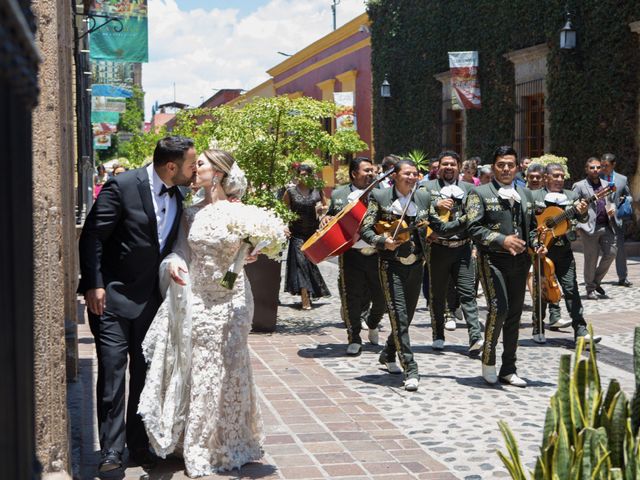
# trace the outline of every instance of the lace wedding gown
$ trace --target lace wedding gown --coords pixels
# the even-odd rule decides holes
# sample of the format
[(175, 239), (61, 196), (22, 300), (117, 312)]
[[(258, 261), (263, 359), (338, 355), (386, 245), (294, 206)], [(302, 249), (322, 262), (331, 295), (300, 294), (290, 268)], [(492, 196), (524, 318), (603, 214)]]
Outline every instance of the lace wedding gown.
[[(143, 342), (143, 351), (150, 367), (138, 407), (155, 453), (163, 457), (175, 451), (182, 452), (187, 474), (193, 478), (235, 468), (262, 457), (263, 431), (257, 396), (253, 380), (247, 341), (253, 314), (253, 302), (250, 286), (242, 273), (231, 291), (218, 285), (241, 245), (241, 239), (229, 233), (227, 226), (234, 213), (234, 204), (225, 200), (202, 207), (196, 206), (186, 209), (182, 221), (183, 235), (161, 268), (161, 288), (168, 293)], [(167, 261), (179, 261), (184, 258), (188, 267), (187, 287), (182, 287), (168, 279)]]

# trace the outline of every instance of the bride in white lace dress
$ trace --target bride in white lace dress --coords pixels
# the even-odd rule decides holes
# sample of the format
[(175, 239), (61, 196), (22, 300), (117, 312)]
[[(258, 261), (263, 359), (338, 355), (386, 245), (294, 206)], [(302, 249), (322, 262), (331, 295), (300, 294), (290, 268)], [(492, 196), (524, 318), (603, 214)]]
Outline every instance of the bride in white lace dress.
[(182, 453), (187, 474), (193, 478), (239, 467), (262, 457), (263, 431), (257, 396), (253, 380), (247, 341), (253, 314), (253, 302), (250, 286), (243, 274), (239, 275), (233, 290), (218, 285), (240, 247), (243, 239), (229, 233), (227, 227), (239, 205), (228, 200), (241, 197), (246, 187), (245, 176), (228, 153), (217, 150), (209, 150), (198, 157), (197, 184), (205, 189), (205, 199), (198, 204), (184, 210), (183, 234), (172, 254), (163, 262), (160, 272), (162, 292), (167, 291), (166, 297), (144, 340), (143, 349), (149, 367), (139, 406), (152, 447), (163, 458), (173, 452)]

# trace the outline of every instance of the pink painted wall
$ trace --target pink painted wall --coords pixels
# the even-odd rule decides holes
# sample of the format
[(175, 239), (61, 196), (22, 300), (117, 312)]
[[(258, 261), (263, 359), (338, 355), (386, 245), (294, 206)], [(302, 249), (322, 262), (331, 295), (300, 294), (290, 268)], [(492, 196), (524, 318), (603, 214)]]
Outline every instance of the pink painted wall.
[[(305, 96), (322, 100), (322, 92), (315, 84), (334, 78), (338, 75), (350, 70), (356, 69), (358, 73), (356, 78), (355, 111), (357, 119), (358, 132), (363, 141), (370, 147), (357, 155), (371, 157), (371, 113), (372, 103), (371, 70), (371, 50), (370, 45), (360, 49), (310, 72), (276, 89), (276, 95), (287, 94), (302, 91)], [(273, 83), (277, 83), (293, 74), (342, 49), (339, 45), (348, 46), (364, 38), (365, 34), (358, 32), (339, 44), (324, 51), (310, 59), (275, 77)], [(334, 91), (339, 92), (343, 90), (341, 83), (336, 80)]]

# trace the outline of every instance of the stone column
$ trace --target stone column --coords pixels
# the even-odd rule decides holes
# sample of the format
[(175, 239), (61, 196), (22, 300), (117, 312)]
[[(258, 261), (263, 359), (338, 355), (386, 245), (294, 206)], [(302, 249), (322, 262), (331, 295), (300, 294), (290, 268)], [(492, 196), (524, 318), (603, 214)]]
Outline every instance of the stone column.
[(42, 56), (39, 75), (40, 101), (33, 116), (34, 282), (34, 350), (36, 454), (43, 467), (44, 473), (70, 471), (66, 385), (66, 359), (65, 326), (67, 320), (76, 317), (73, 288), (76, 281), (75, 267), (74, 162), (74, 144), (72, 55), (73, 51), (72, 6), (70, 0), (33, 0), (32, 5), (37, 25), (36, 42)]

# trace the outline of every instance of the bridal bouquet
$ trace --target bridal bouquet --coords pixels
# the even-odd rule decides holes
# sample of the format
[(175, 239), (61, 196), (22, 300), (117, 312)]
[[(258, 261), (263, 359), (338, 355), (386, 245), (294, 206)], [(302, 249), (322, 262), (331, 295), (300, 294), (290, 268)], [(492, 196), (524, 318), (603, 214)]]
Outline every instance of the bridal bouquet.
[(230, 233), (243, 238), (243, 242), (231, 265), (220, 283), (224, 288), (232, 289), (239, 274), (242, 270), (247, 255), (263, 254), (272, 259), (278, 260), (286, 242), (284, 223), (270, 211), (256, 206), (237, 203), (232, 205), (237, 209), (227, 227)]

